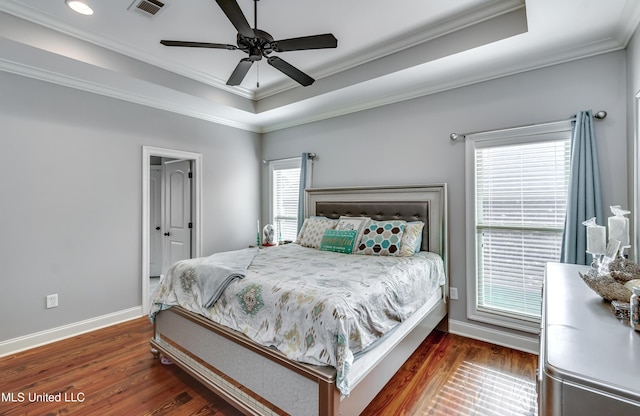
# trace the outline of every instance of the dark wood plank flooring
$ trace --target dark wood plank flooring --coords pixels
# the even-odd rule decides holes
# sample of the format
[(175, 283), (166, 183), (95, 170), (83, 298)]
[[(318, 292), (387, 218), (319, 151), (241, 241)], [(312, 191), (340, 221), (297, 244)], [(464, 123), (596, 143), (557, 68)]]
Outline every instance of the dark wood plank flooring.
[[(0, 358), (0, 415), (207, 415), (230, 416), (240, 413), (174, 365), (163, 365), (150, 354), (148, 345), (153, 328), (146, 317), (134, 320), (12, 355)], [(371, 415), (536, 415), (535, 371), (537, 356), (438, 331), (430, 335), (362, 414)]]

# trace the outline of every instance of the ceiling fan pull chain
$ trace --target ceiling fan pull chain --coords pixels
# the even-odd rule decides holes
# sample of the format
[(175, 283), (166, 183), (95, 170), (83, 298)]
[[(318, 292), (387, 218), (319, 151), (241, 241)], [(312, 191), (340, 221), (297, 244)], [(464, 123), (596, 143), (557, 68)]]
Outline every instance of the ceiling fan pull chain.
[(259, 61), (256, 65), (256, 71), (257, 77), (256, 88), (258, 88), (260, 87), (259, 80), (259, 67), (260, 69)]

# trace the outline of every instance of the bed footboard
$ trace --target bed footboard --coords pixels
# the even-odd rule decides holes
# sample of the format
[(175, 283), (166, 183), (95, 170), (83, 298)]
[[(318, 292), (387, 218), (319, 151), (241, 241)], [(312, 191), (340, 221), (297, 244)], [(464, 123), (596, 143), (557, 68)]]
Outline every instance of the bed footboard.
[(291, 414), (296, 415), (329, 415), (338, 414), (335, 410), (340, 396), (334, 384), (335, 370), (328, 367), (317, 367), (289, 361), (278, 351), (258, 345), (237, 333), (180, 308), (172, 308), (157, 314), (154, 334), (151, 345), (212, 390), (246, 414), (269, 415)]
[(442, 299), (431, 310), (402, 340), (389, 351), (353, 389), (349, 397), (341, 397), (335, 385), (335, 369), (330, 367), (314, 366), (291, 361), (276, 350), (264, 347), (235, 332), (179, 307), (175, 307), (161, 312), (155, 317), (154, 336), (151, 341), (152, 353), (165, 355), (199, 381), (244, 413), (251, 415), (317, 415), (322, 416), (359, 415), (406, 360), (427, 336), (447, 315), (446, 305)]

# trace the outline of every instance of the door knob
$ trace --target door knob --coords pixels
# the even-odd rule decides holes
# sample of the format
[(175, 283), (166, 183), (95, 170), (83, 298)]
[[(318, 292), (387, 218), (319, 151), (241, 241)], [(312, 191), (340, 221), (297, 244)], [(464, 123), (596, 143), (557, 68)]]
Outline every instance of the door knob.
[(171, 233), (168, 232), (164, 233), (164, 236), (170, 236), (170, 234)]
[(154, 229), (159, 230), (162, 228), (158, 226)]

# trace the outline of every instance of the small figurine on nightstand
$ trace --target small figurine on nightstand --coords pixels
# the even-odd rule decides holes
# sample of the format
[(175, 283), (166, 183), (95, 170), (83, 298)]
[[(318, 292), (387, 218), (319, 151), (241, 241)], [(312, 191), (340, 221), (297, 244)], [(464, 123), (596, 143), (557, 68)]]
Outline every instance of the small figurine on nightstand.
[(264, 227), (263, 232), (263, 237), (262, 241), (263, 241), (262, 245), (265, 246), (274, 246), (278, 244), (275, 241), (275, 231), (273, 226), (274, 225), (268, 224)]

